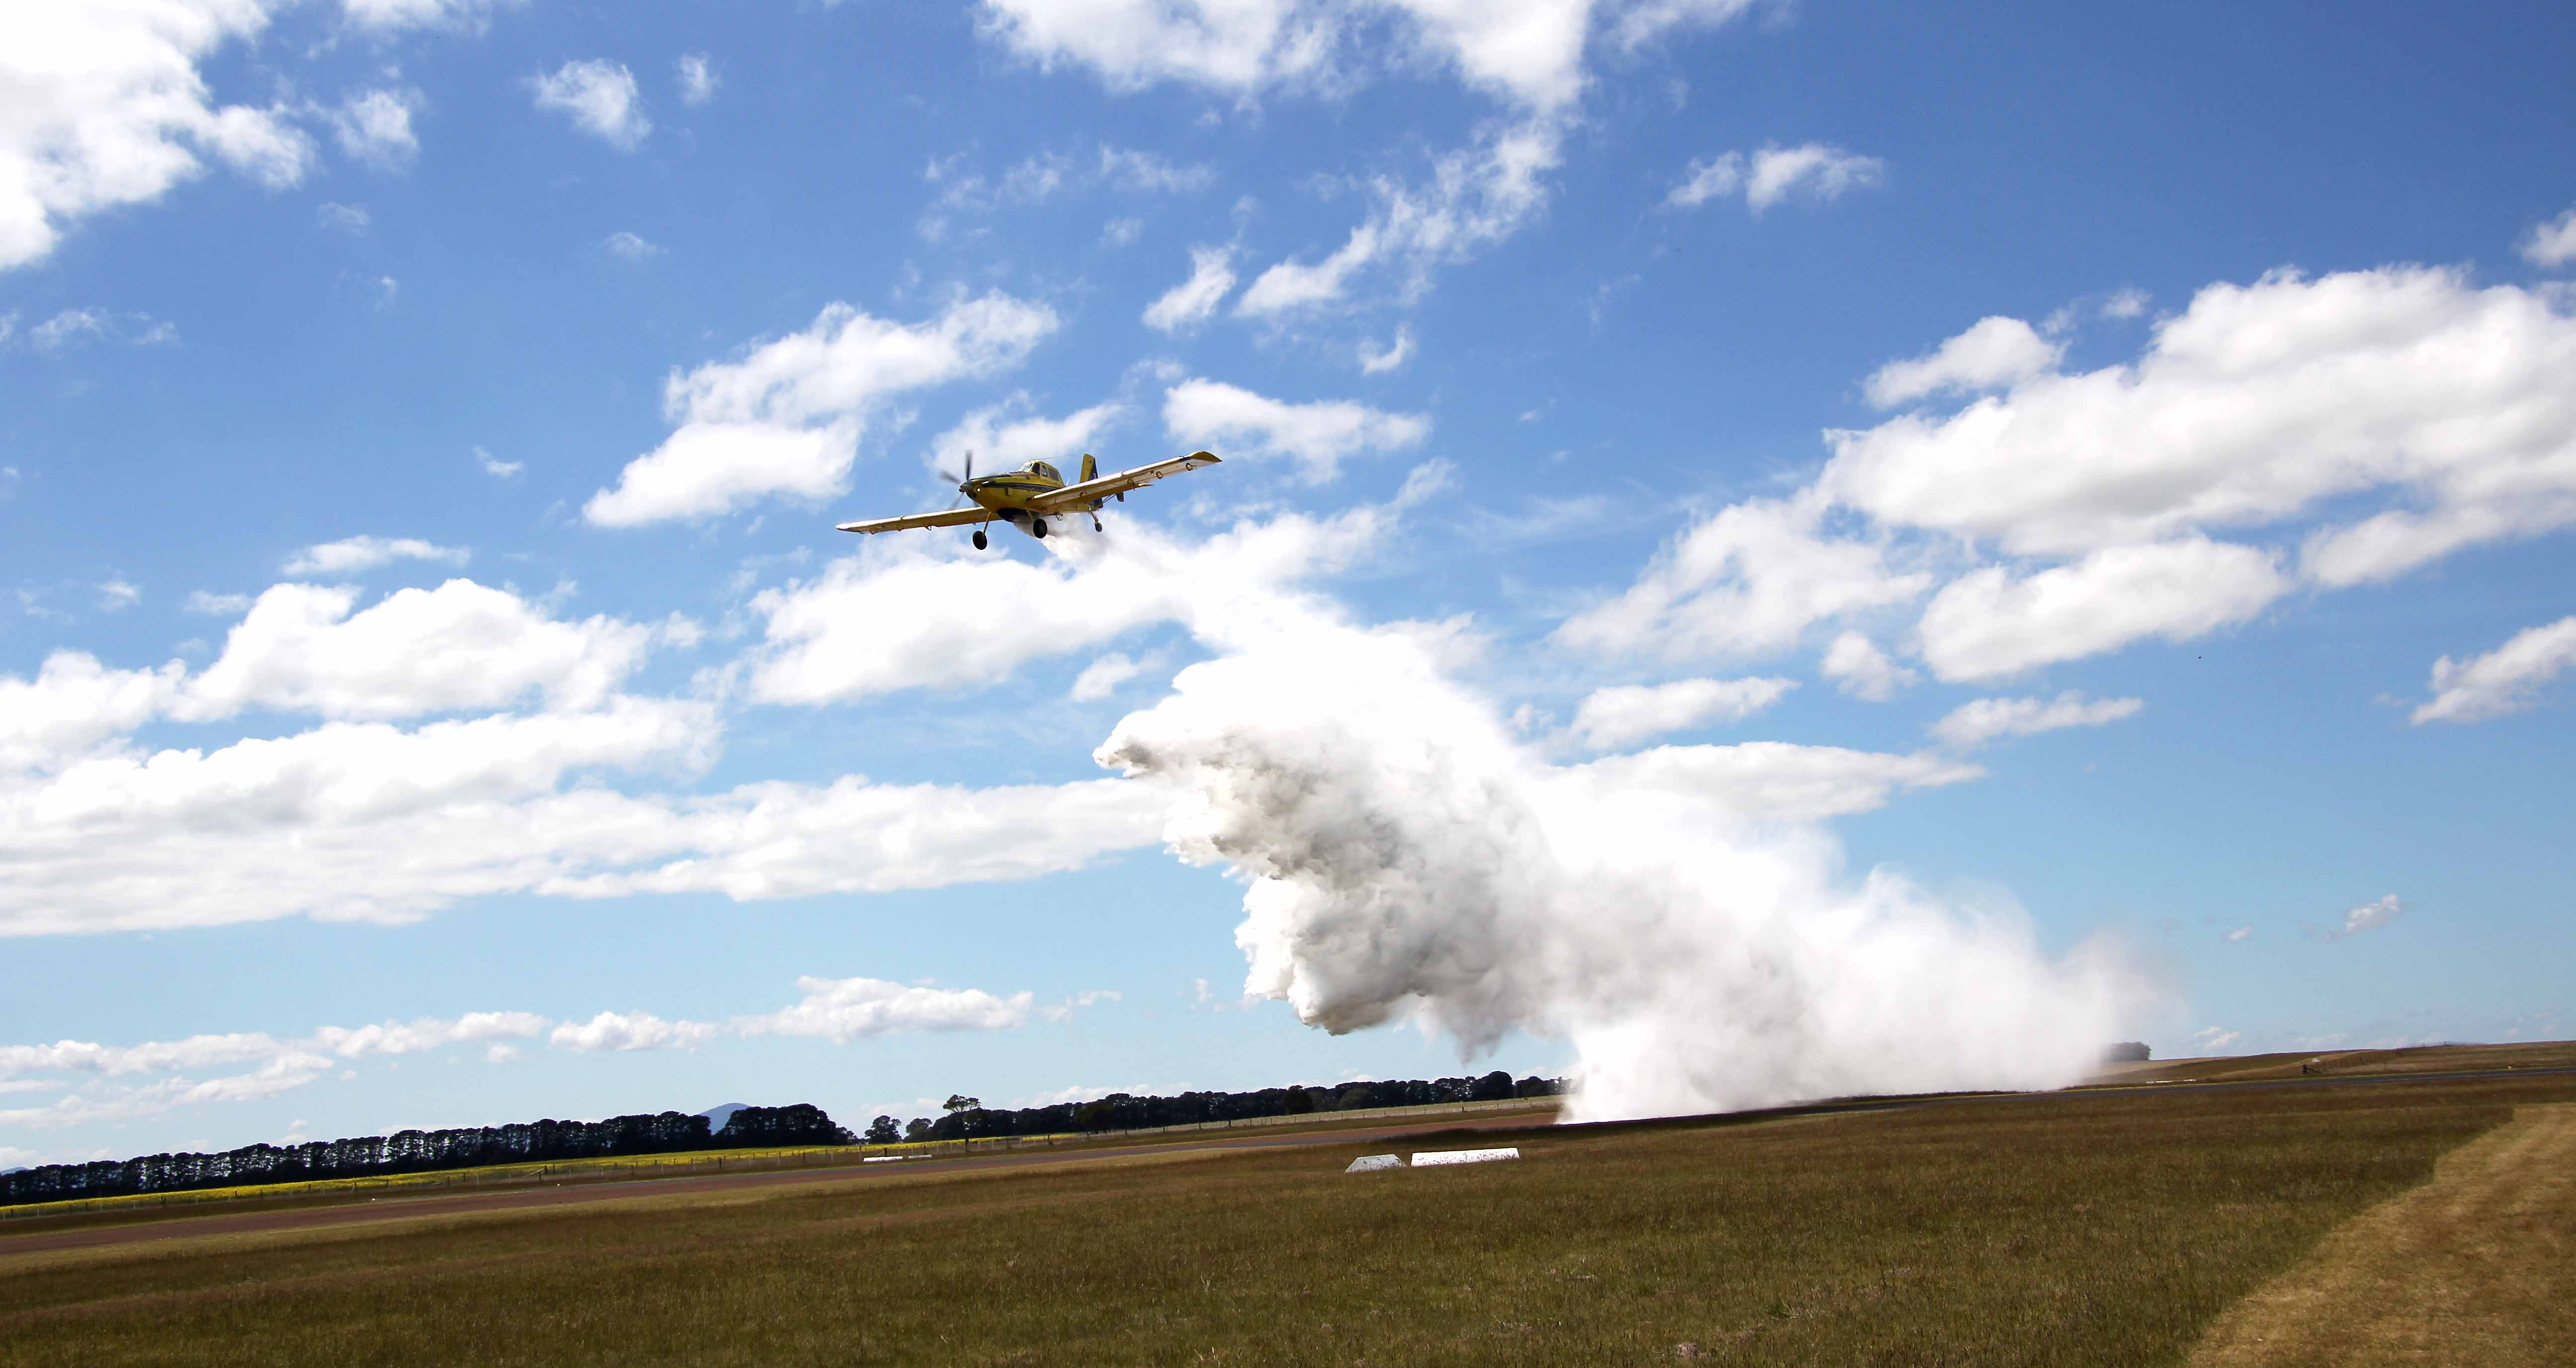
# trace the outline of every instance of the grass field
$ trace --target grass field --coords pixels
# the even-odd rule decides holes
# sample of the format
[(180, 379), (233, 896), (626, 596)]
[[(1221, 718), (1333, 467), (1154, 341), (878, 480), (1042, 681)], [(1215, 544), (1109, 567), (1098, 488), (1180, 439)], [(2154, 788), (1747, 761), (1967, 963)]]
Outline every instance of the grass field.
[(0, 1207), (0, 1235), (98, 1220), (155, 1220), (177, 1209), (219, 1204), (228, 1210), (294, 1208), (450, 1190), (631, 1181), (712, 1174), (858, 1165), (874, 1158), (930, 1159), (1040, 1149), (1069, 1151), (1133, 1145), (1142, 1137), (1170, 1140), (1238, 1130), (1277, 1134), (1347, 1127), (1374, 1119), (1555, 1113), (1562, 1100), (1550, 1097), (1255, 1118), (1232, 1123), (1199, 1123), (1150, 1129), (845, 1146), (715, 1150), (529, 1162), (353, 1178), (312, 1180), (79, 1199)]
[[(595, 1182), (856, 1161), (858, 1152), (846, 1147), (784, 1147), (776, 1149), (713, 1151), (547, 1161), (341, 1179), (326, 1179), (78, 1199), (0, 1208), (0, 1220), (57, 1223), (57, 1219), (129, 1216), (155, 1220), (173, 1209), (261, 1202), (288, 1204), (435, 1191), (463, 1187), (527, 1185), (545, 1182)], [(926, 1145), (881, 1147), (868, 1153), (932, 1149)]]
[(1524, 1163), (1343, 1176), (1359, 1145), (879, 1178), (747, 1193), (650, 1197), (557, 1210), (13, 1256), (0, 1239), (0, 1358), (12, 1364), (469, 1362), (481, 1364), (1494, 1363), (2177, 1364), (2229, 1305), (2306, 1257), (2338, 1224), (2427, 1179), (2440, 1155), (2509, 1120), (2515, 1106), (2576, 1100), (2576, 1075), (2521, 1079), (1977, 1100), (1750, 1125), (1680, 1122), (1523, 1132)]
[(2517, 1108), (2514, 1120), (2442, 1156), (2433, 1179), (2339, 1226), (2300, 1264), (2243, 1299), (2220, 1318), (2191, 1360), (2192, 1368), (2288, 1368), (2320, 1362), (2362, 1368), (2417, 1364), (2473, 1364), (2485, 1368), (2554, 1368), (2576, 1358), (2576, 1304), (2568, 1296), (2576, 1260), (2576, 1103)]
[(2309, 1076), (2342, 1077), (2416, 1073), (2576, 1067), (2576, 1042), (2538, 1042), (2518, 1044), (2451, 1044), (2388, 1049), (2337, 1050), (2142, 1062), (2107, 1067), (2098, 1082), (2114, 1086), (2183, 1082), (2283, 1080)]

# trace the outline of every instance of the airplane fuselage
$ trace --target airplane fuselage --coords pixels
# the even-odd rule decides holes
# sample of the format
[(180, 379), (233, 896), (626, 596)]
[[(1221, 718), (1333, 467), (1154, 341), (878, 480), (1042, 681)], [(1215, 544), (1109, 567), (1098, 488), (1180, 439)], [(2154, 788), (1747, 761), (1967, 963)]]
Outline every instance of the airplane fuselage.
[(1035, 500), (1065, 487), (1066, 482), (1049, 463), (1033, 461), (1022, 468), (967, 480), (960, 490), (973, 502), (1030, 535), (1043, 538), (1043, 517), (1059, 517), (1077, 513), (1094, 514), (1108, 501), (1100, 499), (1052, 507), (1042, 516), (1029, 506)]
[[(1059, 476), (1029, 470), (1019, 470), (975, 478), (965, 484), (964, 491), (973, 502), (1002, 515), (1027, 514), (1029, 501), (1063, 488), (1065, 483)], [(1059, 511), (1094, 511), (1103, 501), (1094, 501)]]
[[(1004, 521), (1036, 539), (1048, 536), (1050, 520), (1080, 515), (1091, 517), (1094, 532), (1103, 530), (1097, 513), (1111, 500), (1124, 501), (1127, 493), (1171, 475), (1219, 463), (1213, 452), (1197, 451), (1101, 477), (1094, 456), (1082, 456), (1080, 481), (1068, 482), (1053, 464), (1033, 460), (1014, 470), (978, 477), (972, 474), (972, 452), (967, 453), (967, 476), (956, 485), (960, 501), (946, 510), (835, 524), (838, 531), (866, 534), (925, 528), (969, 526)], [(978, 525), (970, 540), (979, 551), (988, 548), (986, 530)]]

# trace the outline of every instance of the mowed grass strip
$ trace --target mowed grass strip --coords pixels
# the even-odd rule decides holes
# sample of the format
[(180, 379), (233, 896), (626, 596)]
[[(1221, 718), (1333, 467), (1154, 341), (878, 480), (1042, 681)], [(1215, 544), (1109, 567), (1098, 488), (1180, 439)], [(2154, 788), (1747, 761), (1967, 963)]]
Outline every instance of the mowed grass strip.
[(1759, 1126), (1659, 1125), (1527, 1132), (1523, 1163), (1343, 1176), (1357, 1144), (1125, 1167), (1079, 1165), (807, 1189), (712, 1205), (675, 1198), (413, 1228), (367, 1240), (305, 1241), (278, 1235), (216, 1251), (146, 1246), (0, 1265), (0, 1355), (21, 1364), (209, 1363), (750, 1364), (933, 1363), (1565, 1363), (1964, 1364), (2177, 1363), (2230, 1303), (2299, 1260), (2338, 1223), (2427, 1179), (2440, 1154), (2510, 1119), (2513, 1104), (2576, 1100), (2576, 1081), (2563, 1077), (2494, 1082), (1979, 1100)]
[(2309, 1258), (2248, 1296), (2219, 1319), (2190, 1360), (2194, 1368), (2290, 1368), (2294, 1365), (2478, 1364), (2501, 1368), (2566, 1364), (2576, 1356), (2576, 1166), (2576, 1104), (2520, 1108), (2514, 1120), (2443, 1156), (2431, 1181), (2372, 1208), (2333, 1231)]

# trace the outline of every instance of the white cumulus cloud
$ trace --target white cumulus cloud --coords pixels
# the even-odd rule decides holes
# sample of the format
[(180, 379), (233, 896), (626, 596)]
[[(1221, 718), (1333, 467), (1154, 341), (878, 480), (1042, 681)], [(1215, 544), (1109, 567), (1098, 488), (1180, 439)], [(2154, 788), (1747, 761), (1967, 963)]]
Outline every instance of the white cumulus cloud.
[(440, 546), (416, 538), (390, 538), (362, 535), (308, 547), (285, 561), (285, 574), (334, 576), (359, 573), (402, 560), (417, 560), (461, 566), (471, 557), (466, 548)]
[(1761, 0), (1635, 0), (1625, 6), (1611, 5), (1603, 7), (1616, 15), (1611, 24), (1611, 35), (1621, 48), (1632, 51), (1678, 27), (1715, 27), (1753, 10)]
[(530, 85), (537, 108), (565, 111), (577, 127), (623, 151), (634, 151), (650, 133), (653, 126), (643, 109), (635, 77), (623, 64), (598, 59), (569, 61), (554, 72), (531, 78)]
[(2067, 691), (2053, 699), (2025, 698), (1991, 698), (1975, 700), (1952, 711), (1933, 725), (1932, 731), (1939, 740), (1955, 749), (1969, 750), (2006, 736), (2025, 736), (2057, 729), (2098, 726), (2132, 716), (2144, 706), (2138, 698), (2088, 700), (2079, 691)]
[(1916, 682), (1918, 675), (1914, 670), (1898, 665), (1867, 636), (1856, 631), (1845, 631), (1835, 638), (1820, 661), (1820, 670), (1846, 695), (1864, 700), (1882, 702)]
[(1381, 374), (1401, 368), (1412, 355), (1415, 347), (1415, 337), (1410, 327), (1399, 325), (1393, 340), (1383, 348), (1363, 343), (1359, 349), (1358, 356), (1363, 372), (1369, 374)]
[(0, 673), (0, 772), (53, 767), (106, 738), (135, 728), (170, 706), (181, 688), (185, 669), (177, 660), (153, 670), (113, 670), (86, 653), (59, 650), (46, 657), (33, 679)]
[(208, 155), (273, 188), (297, 184), (314, 163), (313, 144), (284, 108), (217, 103), (198, 64), (235, 40), (253, 39), (266, 27), (272, 6), (260, 0), (91, 0), (78, 4), (16, 4), (0, 7), (0, 134), (0, 271), (46, 258), (70, 223), (104, 210), (158, 199), (176, 184), (202, 173)]
[(716, 1036), (715, 1026), (683, 1020), (670, 1022), (645, 1011), (625, 1013), (602, 1011), (586, 1022), (555, 1025), (549, 1036), (549, 1043), (558, 1048), (582, 1052), (617, 1051), (626, 1052), (667, 1048), (694, 1049)]
[(1191, 248), (1192, 270), (1189, 277), (1150, 303), (1141, 317), (1146, 325), (1164, 333), (1187, 332), (1211, 317), (1238, 280), (1231, 264), (1234, 250), (1228, 246), (1200, 246)]
[(352, 26), (381, 38), (414, 29), (478, 32), (487, 26), (491, 15), (498, 9), (515, 7), (525, 0), (342, 0), (343, 13)]
[(1716, 721), (1736, 722), (1771, 705), (1796, 686), (1794, 680), (1754, 677), (1737, 679), (1688, 679), (1655, 686), (1614, 686), (1595, 690), (1580, 702), (1571, 729), (1584, 745), (1599, 750), (1618, 750), (1644, 739)]
[[(819, 787), (772, 781), (744, 785), (718, 797), (678, 800), (664, 813), (630, 813), (625, 867), (609, 872), (558, 875), (537, 885), (537, 892), (584, 899), (716, 891), (738, 901), (887, 891), (980, 882), (1011, 882), (1089, 866), (1152, 842), (1157, 807), (1151, 795), (1110, 781), (995, 787), (873, 784), (863, 776), (846, 776)], [(660, 817), (658, 833), (643, 823), (647, 816)], [(646, 854), (663, 857), (659, 863), (640, 862)]]
[(692, 106), (704, 105), (721, 86), (721, 79), (707, 54), (690, 52), (677, 59), (676, 72), (684, 104)]
[(320, 1049), (344, 1059), (370, 1056), (415, 1054), (462, 1043), (532, 1038), (545, 1032), (552, 1024), (547, 1018), (523, 1011), (469, 1012), (455, 1019), (420, 1018), (407, 1022), (390, 1021), (353, 1028), (327, 1027), (317, 1032), (313, 1040)]
[(1075, 478), (1079, 471), (1065, 462), (1092, 448), (1103, 434), (1126, 415), (1125, 405), (1111, 401), (1053, 418), (1026, 414), (1031, 402), (1026, 395), (1015, 395), (1004, 403), (973, 410), (931, 442), (930, 466), (936, 471), (962, 475), (965, 455), (974, 452), (978, 475), (1012, 469), (1030, 460), (1046, 460), (1060, 464), (1067, 479)]
[(1292, 585), (1349, 567), (1377, 551), (1395, 528), (1404, 503), (1360, 507), (1325, 520), (1291, 514), (1242, 524), (1194, 543), (1180, 542), (1141, 522), (1122, 522), (1107, 542), (1049, 537), (1043, 562), (975, 556), (930, 542), (883, 539), (833, 563), (818, 578), (756, 595), (751, 607), (764, 621), (764, 647), (753, 655), (748, 691), (761, 701), (809, 705), (848, 701), (907, 689), (996, 683), (1030, 660), (1092, 649), (1150, 624), (1178, 621), (1200, 631), (1218, 630), (1228, 618), (1256, 624)]
[(1111, 696), (1119, 686), (1140, 674), (1144, 666), (1125, 654), (1112, 652), (1097, 658), (1081, 672), (1070, 689), (1067, 697), (1076, 702), (1096, 701)]
[(602, 616), (576, 622), (555, 619), (525, 597), (457, 578), (432, 589), (406, 588), (354, 613), (360, 594), (351, 588), (282, 584), (263, 592), (229, 635), (220, 657), (189, 683), (181, 712), (196, 717), (225, 716), (251, 707), (311, 713), (330, 718), (379, 719), (508, 706), (533, 696), (559, 712), (600, 707), (646, 655), (655, 637), (650, 627)]
[(2541, 688), (2576, 665), (2576, 615), (2559, 621), (2523, 630), (2494, 651), (2460, 662), (2446, 655), (2435, 662), (2430, 680), (2435, 696), (2414, 710), (2410, 719), (2417, 724), (2437, 721), (2459, 723), (2480, 721), (2534, 707)]
[(1658, 551), (1629, 591), (1568, 618), (1553, 638), (1569, 648), (1684, 658), (1756, 656), (1790, 647), (1817, 621), (1914, 600), (1933, 582), (1925, 572), (1892, 570), (1878, 541), (1834, 535), (1813, 500), (1740, 502), (1713, 515)]
[(2082, 374), (2032, 373), (2004, 396), (1979, 400), (1950, 415), (1905, 414), (1868, 431), (1830, 433), (1834, 456), (1820, 483), (1826, 496), (1889, 523), (1993, 541), (2014, 555), (2067, 555), (2232, 527), (2273, 525), (2336, 501), (2361, 506), (2357, 521), (2319, 527), (2306, 539), (2299, 562), (2307, 578), (2330, 587), (2386, 578), (2480, 541), (2535, 534), (2576, 521), (2576, 391), (2562, 381), (2576, 366), (2576, 320), (2543, 294), (2508, 286), (2478, 289), (2453, 270), (2395, 267), (2309, 279), (2289, 272), (2203, 289), (2184, 313), (2163, 319), (2138, 361)]
[(975, 988), (955, 990), (915, 986), (862, 977), (836, 980), (807, 976), (796, 980), (803, 999), (773, 1014), (740, 1019), (736, 1024), (743, 1033), (820, 1037), (840, 1044), (898, 1031), (1002, 1030), (1022, 1026), (1033, 1008), (1034, 996), (1026, 991), (1003, 998)]
[(1732, 151), (1691, 163), (1683, 179), (1667, 196), (1667, 204), (1683, 208), (1697, 207), (1711, 200), (1741, 195), (1752, 213), (1759, 214), (1791, 198), (1825, 201), (1836, 199), (1851, 190), (1876, 186), (1884, 181), (1886, 165), (1882, 159), (1856, 154), (1827, 144), (1809, 143), (1793, 147), (1767, 145), (1750, 154)]
[(2525, 236), (2519, 246), (2520, 254), (2534, 265), (2550, 268), (2561, 267), (2576, 259), (2576, 208), (2571, 208), (2554, 219), (2534, 226)]
[(1286, 457), (1299, 462), (1309, 483), (1322, 483), (1336, 477), (1342, 460), (1355, 456), (1385, 454), (1418, 446), (1429, 436), (1430, 422), (1425, 415), (1384, 412), (1352, 401), (1291, 402), (1274, 399), (1222, 382), (1192, 377), (1166, 391), (1163, 418), (1166, 429), (1180, 442), (1215, 450), (1227, 456)]
[(1266, 268), (1241, 294), (1233, 312), (1240, 318), (1280, 321), (1348, 305), (1366, 288), (1389, 303), (1412, 303), (1428, 291), (1435, 268), (1460, 262), (1513, 235), (1536, 219), (1548, 200), (1543, 177), (1560, 163), (1565, 129), (1560, 121), (1542, 117), (1490, 128), (1471, 146), (1435, 157), (1428, 179), (1413, 184), (1382, 176), (1368, 187), (1377, 205), (1334, 251), (1318, 260), (1289, 259)]
[(997, 293), (957, 300), (931, 320), (911, 325), (882, 320), (842, 303), (829, 306), (803, 331), (759, 344), (738, 360), (709, 363), (669, 378), (664, 409), (679, 427), (658, 449), (627, 464), (614, 488), (599, 491), (583, 507), (585, 519), (596, 526), (629, 526), (714, 515), (766, 496), (824, 499), (845, 492), (861, 438), (877, 405), (906, 392), (1012, 368), (1059, 325), (1053, 310)]
[(2069, 564), (2021, 577), (2002, 567), (1985, 567), (1952, 580), (1927, 606), (1920, 624), (1923, 659), (1944, 680), (1967, 681), (2006, 677), (2041, 666), (2116, 650), (2148, 636), (2180, 641), (2250, 619), (2293, 587), (2268, 552), (2195, 537), (2161, 544), (2110, 548)]
[(1874, 406), (1886, 408), (1948, 391), (1971, 392), (2007, 386), (2053, 369), (2062, 355), (2063, 345), (2045, 339), (2023, 320), (1998, 316), (1985, 319), (1949, 340), (1928, 356), (1888, 364), (1865, 381), (1865, 393)]
[(1753, 0), (981, 0), (978, 24), (984, 35), (1048, 70), (1064, 64), (1087, 68), (1113, 91), (1132, 91), (1168, 81), (1246, 100), (1272, 90), (1344, 91), (1383, 72), (1440, 72), (1507, 105), (1543, 113), (1575, 104), (1588, 84), (1585, 56), (1596, 29), (1607, 25), (1609, 39), (1630, 52), (1676, 28), (1716, 26), (1751, 9)]
[(2324, 938), (2330, 940), (2343, 939), (2391, 924), (2403, 914), (2406, 906), (2396, 894), (2390, 894), (2376, 900), (2347, 909), (2339, 923), (2325, 929)]
[(419, 90), (380, 88), (352, 94), (331, 115), (331, 124), (341, 149), (354, 159), (378, 169), (398, 169), (408, 164), (418, 152), (419, 142), (411, 121), (426, 103)]
[[(1932, 593), (1909, 646), (1944, 680), (1989, 680), (2158, 638), (2178, 642), (2249, 621), (2302, 585), (2327, 590), (2393, 578), (2475, 544), (2536, 536), (2576, 524), (2576, 387), (2576, 318), (2551, 288), (2475, 287), (2461, 271), (2403, 266), (2310, 278), (2289, 270), (2200, 290), (2187, 309), (2160, 318), (2134, 362), (2068, 374), (2051, 336), (2010, 318), (1989, 318), (1927, 354), (1880, 369), (1866, 388), (1885, 404), (1959, 395), (1957, 408), (1909, 411), (1865, 430), (1828, 432), (1831, 457), (1814, 483), (1786, 500), (1749, 500), (1715, 514), (1653, 560), (1626, 592), (1569, 620), (1558, 642), (1585, 649), (1655, 647), (1677, 661), (1785, 648), (1804, 624)], [(2143, 298), (2121, 293), (2105, 310), (2143, 309)]]
[(1402, 301), (1420, 297), (1434, 268), (1465, 259), (1531, 222), (1547, 200), (1542, 178), (1559, 164), (1563, 140), (1589, 78), (1584, 55), (1598, 20), (1616, 15), (1621, 42), (1631, 48), (1678, 24), (1722, 22), (1742, 7), (1714, 0), (1666, 0), (1604, 5), (1591, 0), (983, 0), (979, 25), (983, 35), (1049, 70), (1063, 64), (1088, 69), (1113, 91), (1128, 92), (1168, 81), (1247, 101), (1271, 90), (1345, 92), (1385, 72), (1444, 74), (1496, 102), (1507, 113), (1466, 147), (1435, 157), (1429, 178), (1411, 184), (1383, 176), (1368, 187), (1377, 205), (1340, 246), (1319, 260), (1289, 259), (1266, 269), (1241, 296), (1238, 316), (1271, 320), (1348, 303), (1361, 290)]

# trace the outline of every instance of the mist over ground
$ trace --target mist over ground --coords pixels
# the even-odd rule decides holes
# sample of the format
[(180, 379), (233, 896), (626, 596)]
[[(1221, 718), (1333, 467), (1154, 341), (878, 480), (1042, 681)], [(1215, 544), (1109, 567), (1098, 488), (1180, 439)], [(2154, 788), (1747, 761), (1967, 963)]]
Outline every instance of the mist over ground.
[(1573, 1043), (1580, 1057), (1566, 1119), (1580, 1121), (1727, 1110), (1856, 1093), (2055, 1087), (2078, 1081), (2157, 995), (2149, 976), (2106, 944), (2046, 955), (2017, 910), (1952, 905), (1888, 871), (1850, 876), (1834, 838), (1810, 820), (1812, 772), (1786, 790), (1741, 747), (1672, 747), (1584, 764), (1559, 764), (1441, 666), (1455, 639), (1411, 624), (1370, 630), (1272, 605), (1258, 634), (1234, 632), (1221, 657), (1183, 669), (1166, 700), (1125, 718), (1095, 755), (1103, 765), (1174, 790), (1166, 840), (1183, 860), (1225, 867), (1247, 884), (1237, 941), (1250, 961), (1245, 992), (1290, 1002), (1302, 1022), (1337, 1034), (1406, 1020), (1453, 1040), (1469, 1060), (1515, 1031)]

